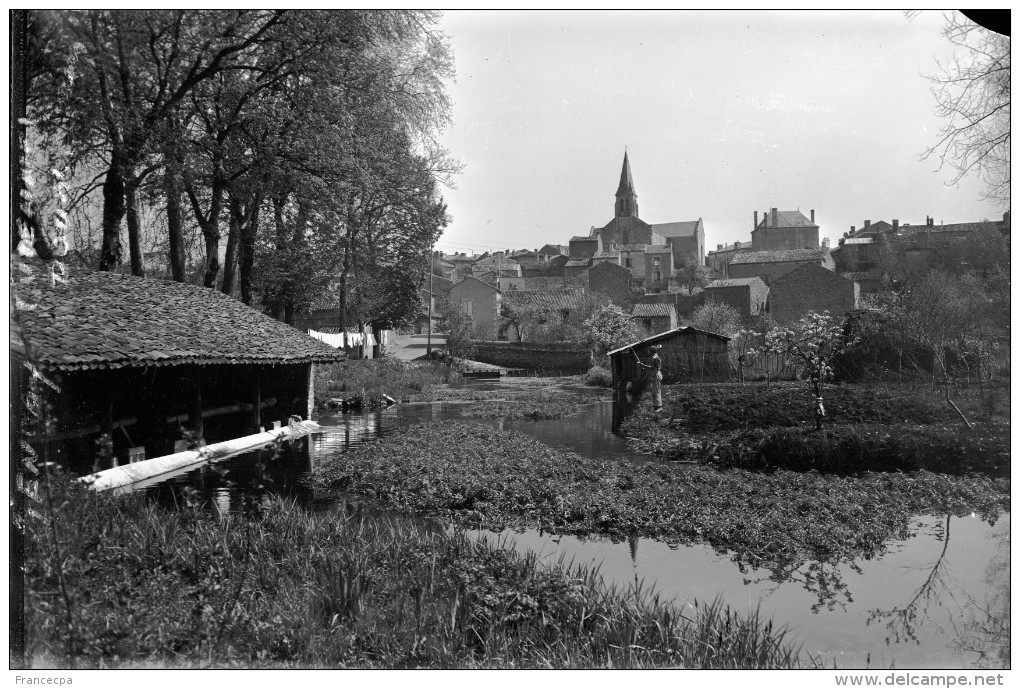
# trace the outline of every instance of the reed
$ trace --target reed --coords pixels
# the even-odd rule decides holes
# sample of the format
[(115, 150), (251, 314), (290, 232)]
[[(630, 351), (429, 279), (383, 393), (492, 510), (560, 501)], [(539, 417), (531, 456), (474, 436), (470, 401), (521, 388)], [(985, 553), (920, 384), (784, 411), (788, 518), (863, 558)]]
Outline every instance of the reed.
[(56, 544), (38, 520), (30, 525), (27, 559), (29, 655), (36, 667), (384, 667), (388, 668), (561, 667), (795, 667), (810, 662), (786, 636), (753, 613), (739, 616), (720, 602), (684, 609), (662, 601), (639, 582), (625, 589), (604, 585), (597, 569), (561, 560), (548, 564), (532, 553), (517, 554), (498, 539), (478, 539), (422, 519), (383, 514), (359, 505), (330, 512), (312, 512), (284, 500), (268, 499), (250, 514), (218, 514), (193, 505), (169, 512), (139, 496), (119, 498), (93, 493), (58, 478), (52, 516), (61, 522), (62, 571), (70, 589), (73, 625), (64, 625), (63, 604), (55, 597), (57, 571), (48, 553)]

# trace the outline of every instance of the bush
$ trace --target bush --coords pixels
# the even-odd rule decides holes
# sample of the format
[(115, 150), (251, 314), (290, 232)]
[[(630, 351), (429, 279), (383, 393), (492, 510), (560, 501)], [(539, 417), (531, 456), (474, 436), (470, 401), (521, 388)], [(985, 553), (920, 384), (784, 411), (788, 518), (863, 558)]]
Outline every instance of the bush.
[(584, 380), (587, 385), (610, 388), (612, 385), (612, 373), (608, 369), (598, 366), (592, 366), (584, 376)]

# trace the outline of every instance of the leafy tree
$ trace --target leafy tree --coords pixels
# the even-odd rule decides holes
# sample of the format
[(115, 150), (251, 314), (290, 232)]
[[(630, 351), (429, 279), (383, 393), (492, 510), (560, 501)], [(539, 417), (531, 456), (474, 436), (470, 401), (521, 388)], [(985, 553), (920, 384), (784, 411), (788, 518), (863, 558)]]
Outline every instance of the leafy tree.
[(711, 280), (711, 272), (709, 268), (701, 264), (698, 260), (697, 254), (692, 252), (681, 256), (674, 270), (674, 277), (679, 285), (685, 287), (690, 295), (695, 289), (705, 287)]
[(617, 305), (610, 303), (604, 305), (597, 309), (583, 322), (584, 342), (590, 353), (592, 365), (604, 364), (608, 352), (625, 345), (640, 340), (641, 336), (636, 325), (630, 315)]
[(816, 430), (820, 430), (825, 413), (823, 401), (823, 387), (825, 382), (831, 378), (833, 371), (833, 360), (856, 342), (846, 336), (843, 325), (827, 312), (821, 314), (810, 312), (791, 328), (776, 326), (763, 333), (761, 345), (749, 353), (769, 353), (789, 357), (801, 363), (805, 368), (814, 402), (814, 417)]
[(446, 349), (449, 356), (457, 358), (469, 358), (474, 355), (475, 348), (473, 338), (472, 321), (470, 317), (466, 315), (460, 306), (447, 299), (442, 299), (437, 306), (437, 314), (439, 318), (439, 329), (446, 334)]
[(1010, 196), (1010, 95), (1011, 73), (1010, 38), (979, 26), (958, 12), (952, 11), (946, 14), (946, 24), (943, 34), (957, 51), (950, 63), (940, 65), (940, 73), (929, 77), (936, 103), (936, 113), (948, 121), (940, 131), (938, 142), (924, 152), (923, 158), (937, 157), (941, 168), (948, 164), (957, 171), (950, 183), (957, 183), (972, 172), (984, 180), (987, 197), (1008, 204)]
[(710, 300), (696, 308), (691, 315), (688, 325), (698, 329), (723, 335), (730, 336), (738, 332), (741, 328), (741, 317), (739, 311), (730, 305), (720, 302)]

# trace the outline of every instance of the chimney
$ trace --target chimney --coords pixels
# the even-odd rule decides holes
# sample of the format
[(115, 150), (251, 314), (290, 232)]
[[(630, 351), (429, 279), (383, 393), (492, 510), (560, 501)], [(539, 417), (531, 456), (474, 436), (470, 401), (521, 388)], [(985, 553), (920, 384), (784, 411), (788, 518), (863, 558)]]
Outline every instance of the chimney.
[(899, 228), (899, 220), (897, 219), (893, 219), (892, 222), (892, 229), (894, 233), (898, 232)]
[(719, 251), (723, 250), (723, 244), (717, 244), (717, 251)]
[(810, 219), (812, 224), (816, 223), (815, 222), (815, 211), (813, 208), (810, 212)]
[(753, 229), (757, 229), (758, 225), (758, 212), (756, 209), (754, 212), (754, 224)]
[(771, 208), (772, 218), (772, 227), (778, 227), (778, 213), (777, 208)]
[(870, 227), (870, 220), (866, 219), (864, 222), (864, 228), (866, 228)]
[(830, 241), (828, 237), (824, 237), (822, 240), (822, 248), (827, 249), (829, 249), (830, 245)]
[(850, 230), (850, 234), (852, 234), (855, 232), (856, 228), (856, 226), (851, 226)]
[(741, 242), (739, 241), (735, 241), (734, 246), (735, 249), (737, 249), (741, 248)]

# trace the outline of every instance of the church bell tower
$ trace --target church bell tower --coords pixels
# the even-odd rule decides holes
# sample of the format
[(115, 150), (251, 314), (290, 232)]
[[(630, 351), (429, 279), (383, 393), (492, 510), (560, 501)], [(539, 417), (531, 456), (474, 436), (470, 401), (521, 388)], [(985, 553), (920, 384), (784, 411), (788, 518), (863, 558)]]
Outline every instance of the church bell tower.
[(635, 190), (627, 153), (625, 152), (619, 187), (616, 193), (615, 217), (638, 217), (637, 195)]

